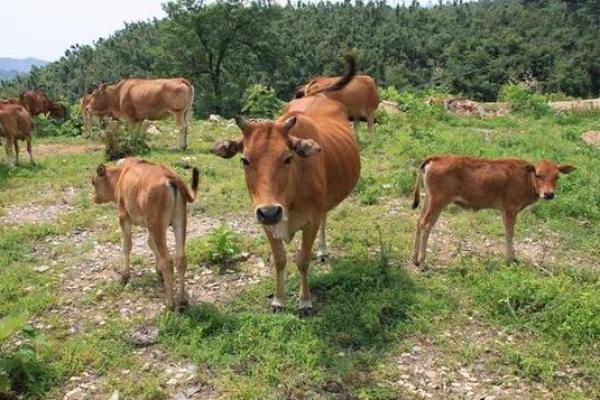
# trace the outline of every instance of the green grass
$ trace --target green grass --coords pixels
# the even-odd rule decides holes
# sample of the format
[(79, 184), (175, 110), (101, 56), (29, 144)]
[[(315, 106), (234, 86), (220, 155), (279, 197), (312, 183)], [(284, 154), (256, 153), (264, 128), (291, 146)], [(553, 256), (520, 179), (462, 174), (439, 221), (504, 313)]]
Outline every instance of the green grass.
[[(158, 348), (172, 361), (191, 361), (198, 365), (198, 379), (224, 398), (336, 398), (391, 399), (414, 396), (393, 386), (401, 374), (393, 359), (424, 338), (433, 344), (437, 366), (452, 369), (478, 362), (486, 373), (521, 379), (536, 394), (536, 385), (542, 385), (558, 398), (591, 398), (600, 396), (600, 279), (600, 230), (600, 159), (598, 151), (587, 146), (578, 138), (583, 131), (598, 128), (598, 113), (553, 113), (538, 119), (512, 115), (495, 119), (465, 119), (439, 112), (419, 109), (379, 125), (372, 141), (361, 131), (362, 174), (356, 190), (328, 219), (328, 239), (332, 255), (331, 267), (311, 266), (310, 283), (318, 313), (314, 318), (300, 318), (293, 308), (297, 300), (298, 278), (291, 254), (288, 258), (288, 311), (273, 316), (267, 309), (275, 282), (270, 279), (240, 287), (225, 300), (195, 305), (184, 314), (161, 314), (156, 321), (139, 316), (126, 321), (119, 313), (119, 302), (140, 299), (158, 290), (148, 259), (135, 255), (133, 271), (146, 268), (126, 289), (111, 281), (97, 282), (96, 288), (80, 299), (84, 332), (69, 335), (66, 322), (51, 310), (60, 309), (64, 274), (98, 243), (119, 243), (120, 237), (114, 207), (93, 205), (89, 178), (102, 157), (102, 152), (43, 156), (34, 167), (24, 159), (16, 170), (9, 170), (0, 156), (0, 216), (12, 205), (60, 204), (64, 192), (73, 188), (77, 194), (70, 210), (50, 222), (0, 226), (0, 317), (21, 313), (55, 328), (39, 332), (49, 346), (37, 349), (42, 369), (23, 392), (26, 398), (62, 398), (70, 377), (90, 370), (101, 377), (100, 389), (107, 395), (118, 389), (124, 398), (159, 399), (170, 397), (160, 370), (143, 371), (134, 347), (127, 340), (129, 329), (140, 324), (154, 324), (160, 328)], [(444, 240), (428, 249), (434, 270), (426, 275), (408, 266), (417, 213), (409, 208), (416, 167), (428, 155), (454, 153), (495, 157), (522, 157), (534, 162), (544, 157), (575, 165), (579, 170), (560, 179), (557, 199), (528, 208), (519, 215), (515, 239), (520, 265), (505, 265), (502, 259), (503, 231), (499, 214), (492, 211), (472, 213), (450, 206), (434, 231)], [(199, 199), (189, 212), (225, 219), (249, 212), (249, 202), (239, 161), (216, 158), (208, 151), (216, 139), (238, 136), (236, 129), (193, 122), (187, 153), (176, 151), (176, 137), (165, 132), (153, 139), (148, 159), (174, 166), (187, 181), (190, 171), (176, 166), (184, 158), (201, 169)], [(189, 277), (213, 259), (228, 259), (242, 251), (267, 259), (266, 239), (228, 234), (216, 225), (213, 232), (188, 239)], [(489, 339), (485, 344), (470, 342), (466, 334), (475, 327), (512, 336), (512, 342)], [(89, 138), (39, 138), (35, 143), (98, 144)], [(79, 246), (57, 239), (76, 231), (90, 231), (90, 236)], [(90, 318), (103, 306), (107, 324), (99, 326)], [(48, 253), (58, 260), (47, 273), (35, 273), (34, 268), (49, 264)], [(16, 343), (2, 347), (2, 355), (14, 354)], [(529, 254), (525, 242), (546, 250)], [(218, 273), (237, 274), (237, 268)], [(483, 238), (492, 244), (488, 251)], [(582, 389), (579, 393), (567, 380)]]

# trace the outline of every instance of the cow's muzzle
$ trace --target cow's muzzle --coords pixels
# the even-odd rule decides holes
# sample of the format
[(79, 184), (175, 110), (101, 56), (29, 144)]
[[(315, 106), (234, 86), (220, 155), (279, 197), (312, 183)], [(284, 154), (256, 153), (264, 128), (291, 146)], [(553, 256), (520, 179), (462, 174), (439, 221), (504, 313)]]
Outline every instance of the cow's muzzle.
[(546, 192), (543, 194), (543, 198), (546, 200), (550, 200), (554, 198), (555, 196), (554, 192)]
[(278, 223), (282, 220), (283, 216), (283, 206), (276, 204), (274, 205), (261, 206), (256, 208), (256, 217), (258, 221), (262, 224), (267, 225), (274, 225)]

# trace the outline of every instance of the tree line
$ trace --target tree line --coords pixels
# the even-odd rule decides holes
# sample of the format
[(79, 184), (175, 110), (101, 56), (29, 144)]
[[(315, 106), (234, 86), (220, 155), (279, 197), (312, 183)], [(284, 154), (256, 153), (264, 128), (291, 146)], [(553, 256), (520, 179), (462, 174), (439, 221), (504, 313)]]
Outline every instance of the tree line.
[(404, 91), (416, 91), (431, 88), (479, 100), (494, 101), (502, 85), (513, 82), (527, 82), (538, 90), (548, 93), (560, 92), (573, 97), (599, 96), (600, 90), (600, 4), (597, 0), (484, 0), (465, 4), (461, 0), (424, 8), (415, 0), (407, 5), (391, 5), (383, 1), (356, 1), (306, 3), (301, 1), (279, 5), (267, 0), (254, 1), (224, 0), (208, 3), (201, 0), (177, 0), (165, 4), (166, 18), (128, 24), (108, 38), (99, 39), (94, 45), (74, 45), (57, 61), (14, 80), (0, 84), (0, 97), (14, 94), (26, 88), (43, 89), (53, 96), (71, 102), (92, 90), (99, 82), (115, 82), (124, 77), (149, 77), (182, 76), (191, 80), (196, 88), (195, 114), (219, 113), (227, 116), (240, 111), (243, 91), (256, 82), (274, 89), (280, 99), (291, 99), (297, 86), (315, 75), (338, 74), (343, 71), (343, 55), (351, 51), (358, 57), (360, 72), (372, 75), (382, 87), (393, 86)]

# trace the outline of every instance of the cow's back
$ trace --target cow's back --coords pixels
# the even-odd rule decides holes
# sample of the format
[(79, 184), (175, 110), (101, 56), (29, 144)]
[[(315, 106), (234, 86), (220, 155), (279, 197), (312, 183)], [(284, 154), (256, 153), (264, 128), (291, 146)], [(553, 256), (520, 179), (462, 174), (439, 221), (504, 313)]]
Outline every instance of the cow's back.
[(33, 125), (32, 119), (28, 111), (22, 106), (18, 104), (2, 104), (0, 107), (0, 122), (2, 125), (2, 130), (0, 133), (4, 136), (10, 136), (19, 139), (24, 139), (32, 135)]
[(128, 118), (135, 120), (152, 119), (158, 119), (164, 117), (170, 112), (175, 112), (182, 111), (190, 107), (190, 102), (193, 98), (193, 89), (189, 81), (182, 78), (173, 78), (171, 79), (131, 79), (123, 80), (118, 84), (119, 96), (118, 94), (120, 112)]
[(174, 180), (180, 179), (176, 174), (164, 167), (135, 158), (129, 158), (124, 161), (122, 165), (122, 171), (117, 183), (116, 194), (117, 203), (120, 209), (127, 212), (128, 216), (137, 224), (146, 225), (145, 217), (158, 213), (167, 208), (173, 207), (175, 199), (174, 193), (174, 189), (170, 182)]
[(360, 157), (357, 143), (349, 128), (348, 121), (348, 115), (343, 105), (322, 95), (316, 95), (294, 100), (289, 103), (285, 112), (278, 120), (283, 121), (295, 114), (299, 117), (299, 121), (290, 134), (300, 138), (309, 138), (315, 140), (320, 146), (323, 152), (314, 156), (316, 162), (307, 160), (306, 164), (307, 168), (311, 168), (314, 176), (324, 175), (325, 185), (325, 209), (330, 210), (344, 200), (356, 185), (360, 172)]
[[(341, 102), (346, 108), (350, 117), (366, 117), (369, 110), (374, 110), (378, 107), (380, 100), (375, 80), (371, 77), (367, 75), (356, 75), (345, 87), (338, 91), (326, 92), (327, 96), (332, 99)], [(334, 84), (340, 77), (330, 77), (328, 78), (319, 78), (327, 85)]]

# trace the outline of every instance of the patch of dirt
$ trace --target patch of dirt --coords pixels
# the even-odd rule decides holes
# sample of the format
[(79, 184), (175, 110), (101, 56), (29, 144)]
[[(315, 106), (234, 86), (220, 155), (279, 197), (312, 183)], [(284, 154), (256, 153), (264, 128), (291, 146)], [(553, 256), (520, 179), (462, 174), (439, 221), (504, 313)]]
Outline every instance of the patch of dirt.
[(588, 131), (582, 134), (582, 140), (587, 144), (598, 149), (600, 149), (600, 131)]
[(104, 145), (78, 145), (56, 144), (45, 144), (35, 145), (34, 141), (33, 148), (33, 153), (34, 157), (58, 156), (67, 155), (79, 154), (89, 152), (98, 152), (104, 149)]
[[(472, 324), (468, 329), (445, 332), (440, 339), (434, 339), (421, 337), (417, 338), (417, 344), (409, 351), (393, 357), (390, 361), (385, 363), (386, 368), (395, 368), (391, 372), (394, 380), (391, 384), (401, 392), (410, 394), (421, 399), (446, 399), (450, 398), (491, 400), (496, 399), (553, 398), (551, 393), (541, 384), (528, 381), (489, 365), (493, 353), (498, 351), (496, 345), (510, 346), (516, 339), (512, 336), (492, 328)], [(450, 364), (444, 360), (444, 355), (451, 346), (459, 346), (466, 343), (480, 351), (473, 362), (472, 360)]]
[(62, 215), (73, 210), (72, 204), (75, 197), (75, 190), (72, 186), (60, 193), (55, 195), (53, 198), (58, 198), (60, 202), (50, 205), (46, 205), (30, 203), (26, 203), (9, 206), (3, 210), (3, 214), (0, 218), (0, 224), (9, 225), (22, 225), (36, 223), (51, 223), (55, 221)]
[[(482, 259), (504, 258), (505, 252), (505, 241), (504, 236), (494, 236), (478, 233), (475, 225), (463, 238), (452, 229), (450, 221), (442, 214), (431, 232), (427, 249), (427, 258), (432, 265), (446, 267), (457, 259), (470, 256)], [(517, 260), (525, 260), (535, 266), (541, 267), (548, 263), (554, 263), (561, 254), (560, 249), (560, 234), (540, 228), (535, 236), (530, 236), (523, 238), (516, 237), (513, 241)]]
[[(117, 318), (123, 321), (140, 321), (143, 326), (153, 326), (156, 319), (165, 312), (164, 291), (158, 282), (154, 268), (154, 256), (147, 244), (147, 230), (137, 226), (133, 231), (131, 278), (126, 288), (121, 286), (118, 270), (121, 266), (121, 243), (97, 242), (96, 230), (79, 230), (64, 236), (47, 238), (36, 247), (35, 254), (36, 258), (44, 261), (44, 273), (55, 274), (62, 280), (62, 289), (55, 305), (43, 315), (33, 320), (32, 324), (40, 330), (49, 331), (62, 328), (70, 336), (84, 334), (109, 324), (111, 319)], [(245, 288), (271, 276), (271, 268), (262, 258), (254, 254), (244, 253), (237, 264), (225, 267), (189, 267), (186, 276), (186, 287), (191, 305), (201, 302), (215, 303), (232, 298)], [(196, 377), (196, 368), (193, 364), (174, 361), (149, 342), (146, 347), (136, 350), (144, 371), (153, 371), (161, 376), (164, 387), (173, 400), (218, 398), (215, 388)], [(252, 236), (262, 233), (250, 217), (240, 216), (214, 218), (192, 212), (188, 219), (188, 234), (190, 238), (207, 234), (222, 224), (228, 225), (234, 230)], [(84, 399), (108, 398), (107, 394), (98, 393), (104, 379), (91, 370), (72, 378), (63, 389), (66, 399)], [(174, 238), (171, 232), (168, 236), (169, 250), (174, 251)], [(60, 321), (61, 327), (52, 326), (47, 320), (53, 317)], [(57, 250), (68, 245), (74, 246), (65, 255)], [(67, 267), (61, 270), (55, 270), (67, 262)]]

